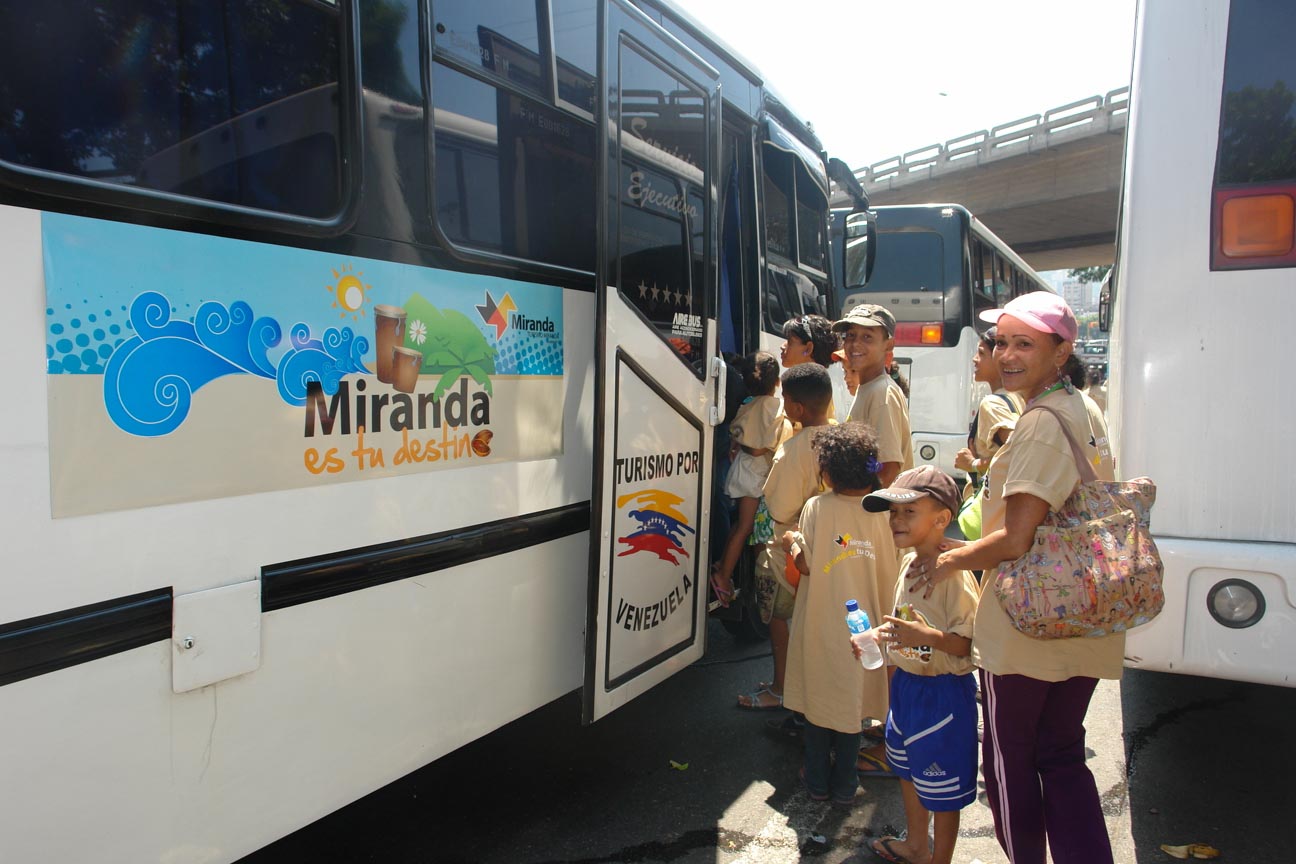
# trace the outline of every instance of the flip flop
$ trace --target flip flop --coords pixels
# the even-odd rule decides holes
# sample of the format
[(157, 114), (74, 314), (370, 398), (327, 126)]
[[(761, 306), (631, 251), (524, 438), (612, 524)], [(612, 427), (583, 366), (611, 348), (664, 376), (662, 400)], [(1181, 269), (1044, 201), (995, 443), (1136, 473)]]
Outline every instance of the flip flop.
[[(861, 777), (896, 778), (896, 774), (891, 771), (886, 761), (878, 758), (862, 750), (857, 753), (857, 775)], [(862, 763), (872, 767), (861, 768)]]
[(911, 864), (910, 860), (893, 850), (892, 844), (900, 842), (900, 838), (892, 836), (885, 836), (869, 842), (869, 847), (873, 854), (890, 864)]
[[(745, 695), (748, 701), (748, 705), (740, 701), (736, 704), (740, 709), (756, 711), (781, 710), (783, 706), (783, 695), (774, 693), (770, 688), (762, 688)], [(762, 694), (768, 694), (775, 699), (774, 704), (764, 704), (762, 700)]]
[(737, 596), (737, 592), (732, 586), (728, 589), (723, 588), (718, 581), (718, 576), (713, 570), (709, 577), (709, 584), (715, 596), (721, 607), (728, 608), (731, 603)]

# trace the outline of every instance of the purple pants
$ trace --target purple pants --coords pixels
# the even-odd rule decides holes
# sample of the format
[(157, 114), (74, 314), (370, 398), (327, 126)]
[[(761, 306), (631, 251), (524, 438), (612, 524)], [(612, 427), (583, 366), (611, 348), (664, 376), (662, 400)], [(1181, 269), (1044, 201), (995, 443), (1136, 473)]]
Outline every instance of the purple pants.
[(1113, 858), (1095, 781), (1085, 762), (1084, 719), (1098, 680), (1077, 676), (1060, 682), (1046, 682), (1020, 675), (996, 675), (982, 671), (983, 735), (983, 770), (997, 838), (1012, 864), (1044, 864), (1046, 838), (1055, 864), (1112, 864)]

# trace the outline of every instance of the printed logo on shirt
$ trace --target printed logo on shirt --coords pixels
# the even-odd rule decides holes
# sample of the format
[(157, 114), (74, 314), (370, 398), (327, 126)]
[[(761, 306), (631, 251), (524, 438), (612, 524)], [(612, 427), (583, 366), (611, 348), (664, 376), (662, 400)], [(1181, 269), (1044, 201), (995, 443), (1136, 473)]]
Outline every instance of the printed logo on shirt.
[(841, 562), (853, 558), (867, 558), (876, 560), (872, 542), (868, 540), (855, 540), (849, 533), (835, 536), (834, 543), (843, 550), (823, 566), (823, 572), (828, 573), (835, 566)]
[(936, 763), (933, 762), (929, 767), (922, 772), (925, 777), (940, 777), (947, 776), (947, 772)]

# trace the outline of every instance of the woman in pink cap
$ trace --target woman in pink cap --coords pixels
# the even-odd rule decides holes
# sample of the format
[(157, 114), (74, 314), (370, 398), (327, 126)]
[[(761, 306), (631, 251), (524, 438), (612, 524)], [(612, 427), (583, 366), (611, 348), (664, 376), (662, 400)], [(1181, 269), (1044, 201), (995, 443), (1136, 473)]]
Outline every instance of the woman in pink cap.
[[(973, 658), (981, 669), (984, 724), (983, 769), (998, 840), (1013, 864), (1044, 864), (1046, 841), (1056, 864), (1110, 864), (1112, 853), (1094, 779), (1085, 764), (1084, 718), (1098, 679), (1119, 679), (1123, 668), (1124, 634), (1087, 638), (1039, 640), (1016, 631), (994, 595), (983, 596), (974, 621)], [(1031, 547), (1036, 530), (1050, 510), (1061, 506), (1080, 480), (1075, 460), (1058, 418), (1046, 410), (1022, 414), (1011, 436), (991, 460), (982, 490), (983, 539), (942, 552), (918, 577), (914, 589), (930, 594), (933, 584), (964, 570), (986, 570), (988, 583), (1000, 563), (1017, 559)], [(1099, 478), (1111, 480), (1114, 473), (1110, 457), (1095, 446), (1085, 402), (1062, 372), (1078, 330), (1075, 316), (1062, 299), (1048, 292), (1033, 292), (1012, 300), (1002, 309), (982, 313), (982, 318), (998, 325), (994, 353), (1005, 388), (1025, 400), (1025, 408), (1040, 404), (1056, 411), (1093, 463)]]

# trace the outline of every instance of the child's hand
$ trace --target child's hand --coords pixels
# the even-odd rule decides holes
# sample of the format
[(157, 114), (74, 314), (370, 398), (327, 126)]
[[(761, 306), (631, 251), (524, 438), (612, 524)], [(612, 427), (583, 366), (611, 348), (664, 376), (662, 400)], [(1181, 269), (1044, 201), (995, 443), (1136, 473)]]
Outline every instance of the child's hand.
[(864, 640), (872, 641), (879, 637), (882, 629), (878, 628), (875, 630), (864, 631), (864, 633), (852, 634), (850, 640), (852, 651), (855, 659), (858, 661), (862, 658), (862, 650), (861, 645)]
[(910, 647), (914, 648), (932, 645), (942, 633), (920, 621), (910, 621), (887, 615), (883, 617), (885, 623), (878, 628), (878, 641), (889, 646)]
[(785, 553), (790, 553), (796, 538), (794, 532), (786, 530), (780, 539), (781, 547)]
[(965, 471), (972, 471), (974, 463), (974, 455), (970, 449), (965, 447), (957, 452), (954, 463), (956, 468)]

